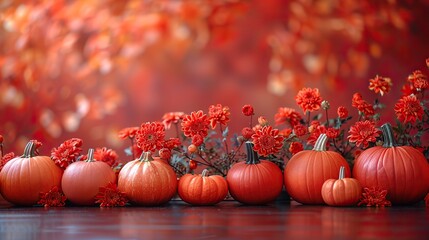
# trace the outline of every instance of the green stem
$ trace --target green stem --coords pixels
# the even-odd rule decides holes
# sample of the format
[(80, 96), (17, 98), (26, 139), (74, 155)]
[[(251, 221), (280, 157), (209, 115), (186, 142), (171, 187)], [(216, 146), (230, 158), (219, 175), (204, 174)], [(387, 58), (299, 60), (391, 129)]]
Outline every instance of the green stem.
[(320, 134), (317, 140), (313, 149), (315, 151), (326, 151), (326, 146), (327, 138), (326, 134), (322, 134), (324, 133)]
[(93, 162), (95, 161), (93, 157), (94, 153), (94, 149), (92, 148), (91, 147), (88, 151), (87, 159), (86, 162)]
[(142, 162), (149, 162), (153, 160), (152, 155), (151, 157), (151, 152), (142, 152), (142, 153), (139, 158), (138, 160)]
[(390, 123), (386, 123), (382, 125), (381, 128), (383, 134), (384, 142), (383, 147), (393, 147), (398, 146), (395, 139), (394, 138), (391, 124)]
[(29, 141), (25, 147), (24, 152), (22, 156), (22, 158), (31, 158), (35, 156), (35, 145), (33, 141)]
[(258, 164), (260, 163), (258, 155), (253, 149), (253, 143), (249, 141), (246, 142), (247, 157), (246, 164)]
[(204, 169), (201, 174), (202, 177), (208, 177), (209, 176), (208, 173), (209, 171), (206, 169)]
[(343, 166), (341, 166), (339, 172), (339, 180), (341, 180), (345, 178), (345, 167)]

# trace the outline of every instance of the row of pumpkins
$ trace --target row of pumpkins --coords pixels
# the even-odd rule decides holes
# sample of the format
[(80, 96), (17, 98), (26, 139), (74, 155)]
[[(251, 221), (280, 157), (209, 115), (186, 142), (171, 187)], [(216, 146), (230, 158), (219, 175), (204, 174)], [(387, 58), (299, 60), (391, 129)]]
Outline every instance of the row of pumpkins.
[(421, 152), (409, 146), (395, 146), (390, 124), (384, 124), (382, 128), (384, 139), (384, 145), (370, 148), (362, 152), (355, 162), (352, 179), (350, 169), (345, 159), (336, 152), (326, 150), (327, 135), (320, 135), (313, 150), (305, 150), (295, 154), (287, 164), (283, 174), (278, 166), (269, 161), (259, 159), (251, 142), (247, 142), (247, 161), (234, 164), (225, 178), (218, 175), (207, 176), (207, 170), (198, 175), (185, 174), (178, 182), (176, 175), (171, 166), (160, 160), (154, 160), (149, 153), (143, 153), (140, 158), (126, 164), (117, 176), (107, 164), (93, 159), (93, 149), (90, 150), (86, 161), (74, 162), (63, 171), (47, 156), (34, 156), (34, 146), (32, 141), (26, 147), (23, 155), (8, 162), (0, 173), (0, 193), (8, 201), (16, 205), (34, 205), (39, 201), (39, 192), (46, 192), (54, 186), (60, 187), (69, 201), (77, 205), (95, 205), (95, 197), (100, 187), (105, 186), (110, 182), (117, 182), (118, 190), (124, 192), (132, 204), (143, 206), (154, 206), (163, 204), (171, 200), (177, 193), (183, 201), (196, 205), (212, 205), (224, 200), (229, 192), (234, 199), (245, 204), (265, 204), (277, 199), (284, 186), (293, 200), (305, 204), (326, 204), (334, 206), (353, 206), (359, 201), (363, 187), (379, 187), (388, 191), (388, 198), (394, 205), (412, 204), (422, 200), (429, 190), (429, 164)]

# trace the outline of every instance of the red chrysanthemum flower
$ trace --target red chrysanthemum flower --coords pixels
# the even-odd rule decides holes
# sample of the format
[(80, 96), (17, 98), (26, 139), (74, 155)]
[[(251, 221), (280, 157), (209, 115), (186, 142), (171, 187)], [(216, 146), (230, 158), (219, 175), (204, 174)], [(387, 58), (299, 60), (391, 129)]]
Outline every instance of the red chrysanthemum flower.
[(136, 140), (137, 146), (146, 152), (147, 151), (156, 152), (154, 151), (158, 150), (163, 147), (165, 135), (165, 129), (164, 125), (160, 122), (146, 122), (148, 123), (143, 123), (140, 128), (136, 135)]
[(209, 108), (209, 112), (208, 112), (210, 124), (212, 129), (214, 129), (218, 123), (222, 125), (226, 125), (229, 120), (230, 112), (230, 111), (229, 107), (225, 106), (222, 106), (221, 104), (217, 104), (215, 105), (211, 105)]
[(253, 106), (249, 105), (244, 105), (242, 109), (242, 113), (246, 116), (250, 116), (254, 115), (254, 110)]
[(250, 128), (248, 127), (246, 127), (242, 129), (242, 136), (246, 139), (250, 139), (251, 137), (254, 133), (254, 131)]
[(310, 125), (309, 129), (310, 128), (311, 129), (310, 134), (310, 135), (307, 139), (307, 144), (314, 145), (319, 137), (322, 133), (326, 133), (326, 127), (323, 125), (317, 125), (317, 123), (315, 123), (319, 121), (313, 121), (314, 123), (314, 125)]
[(77, 157), (81, 154), (82, 150), (81, 146), (83, 142), (82, 139), (76, 138), (70, 138), (72, 139), (67, 140), (61, 144), (58, 148), (53, 148), (51, 151), (51, 157), (55, 164), (61, 168), (65, 169), (66, 167), (77, 160)]
[(362, 205), (370, 207), (382, 207), (391, 206), (391, 202), (390, 201), (386, 199), (387, 194), (387, 190), (380, 189), (379, 187), (374, 187), (370, 188), (364, 188), (364, 192), (362, 193), (362, 197), (359, 203), (358, 202), (358, 206), (362, 206)]
[(167, 140), (165, 140), (164, 145), (165, 148), (167, 148), (171, 150), (177, 148), (181, 145), (180, 139), (178, 138), (170, 138)]
[(5, 164), (12, 159), (15, 158), (15, 154), (13, 152), (9, 152), (11, 153), (8, 153), (4, 155), (3, 156), (0, 160), (0, 171), (1, 171)]
[(118, 136), (121, 139), (134, 138), (139, 129), (139, 127), (127, 127), (129, 128), (124, 128), (119, 131)]
[(415, 95), (408, 95), (410, 96), (405, 96), (400, 99), (399, 100), (395, 105), (394, 110), (398, 119), (402, 122), (405, 123), (414, 123), (418, 120), (422, 120), (423, 114), (424, 114), (424, 110), (420, 102), (416, 97)]
[(299, 152), (304, 150), (302, 143), (298, 142), (292, 142), (289, 147), (289, 153), (290, 151), (292, 155), (294, 155)]
[(204, 139), (201, 135), (197, 134), (193, 136), (192, 137), (192, 144), (193, 144), (198, 147), (198, 146), (202, 145), (203, 141), (204, 143)]
[(357, 122), (352, 126), (350, 127), (349, 134), (348, 138), (349, 142), (354, 142), (357, 146), (361, 146), (361, 145), (365, 148), (367, 148), (370, 142), (375, 142), (377, 137), (380, 135), (380, 131), (376, 128), (374, 122), (368, 121), (370, 120), (364, 120), (366, 121), (361, 121)]
[(414, 71), (413, 74), (412, 74), (408, 76), (408, 80), (413, 86), (417, 91), (421, 91), (429, 87), (429, 83), (426, 76), (419, 70), (416, 71)]
[(171, 155), (171, 150), (168, 148), (161, 148), (159, 151), (159, 155), (161, 159), (168, 160), (170, 159), (172, 154)]
[(330, 127), (326, 129), (325, 133), (328, 138), (333, 139), (334, 139), (338, 137), (340, 133), (340, 130), (332, 127)]
[(347, 108), (343, 107), (345, 106), (340, 106), (339, 108), (338, 106), (337, 112), (338, 116), (340, 119), (344, 119), (348, 117), (348, 112)]
[(277, 112), (274, 116), (275, 125), (277, 126), (282, 124), (289, 123), (291, 127), (293, 127), (301, 122), (302, 118), (300, 114), (294, 109), (285, 107), (280, 107)]
[(193, 112), (189, 115), (185, 115), (181, 124), (182, 126), (182, 130), (185, 136), (190, 137), (194, 136), (194, 135), (198, 134), (204, 137), (206, 137), (207, 136), (210, 122), (207, 115), (203, 113), (204, 112), (200, 110), (196, 112)]
[(372, 116), (375, 114), (375, 111), (372, 105), (362, 99), (362, 97), (359, 93), (355, 93), (353, 96), (352, 101), (352, 106), (358, 109), (358, 111), (362, 113), (363, 115), (367, 117)]
[(354, 93), (352, 97), (352, 106), (356, 108), (357, 108), (360, 103), (363, 99), (361, 94), (359, 93)]
[(370, 83), (368, 88), (376, 93), (380, 93), (381, 97), (382, 96), (390, 91), (392, 84), (391, 78), (383, 77), (377, 75), (374, 79), (370, 79), (369, 81)]
[(95, 196), (96, 202), (100, 204), (100, 207), (110, 207), (125, 206), (128, 201), (127, 197), (126, 199), (126, 194), (118, 190), (116, 184), (114, 183), (109, 183), (108, 185), (104, 187), (100, 187), (99, 190), (98, 194)]
[(316, 120), (314, 120), (310, 122), (310, 125), (308, 129), (310, 133), (317, 129), (317, 126), (318, 128), (321, 124), (320, 121)]
[(274, 129), (270, 126), (264, 126), (263, 128), (255, 132), (252, 136), (253, 141), (254, 145), (254, 149), (259, 155), (266, 156), (277, 153), (282, 148), (283, 144), (284, 137), (283, 136), (279, 134), (279, 130), (278, 129)]
[(185, 114), (184, 112), (168, 112), (170, 113), (165, 113), (162, 118), (162, 123), (164, 124), (165, 128), (166, 129), (170, 129), (172, 123), (173, 124), (178, 124), (180, 120), (182, 120)]
[(299, 137), (302, 136), (303, 136), (308, 133), (308, 128), (305, 126), (301, 124), (297, 124), (293, 127), (293, 131), (295, 135)]
[(304, 113), (308, 111), (310, 112), (319, 110), (321, 106), (322, 100), (320, 96), (319, 89), (315, 88), (314, 89), (308, 88), (303, 88), (303, 89), (299, 91), (295, 99), (298, 105), (303, 109)]
[(42, 205), (45, 207), (60, 207), (65, 206), (66, 197), (62, 192), (57, 186), (53, 186), (48, 192), (42, 192), (38, 195), (40, 195), (40, 200), (39, 198), (38, 204)]
[(293, 130), (294, 129), (289, 128), (285, 128), (281, 130), (280, 129), (279, 135), (281, 135), (286, 138), (287, 138), (292, 134)]
[(119, 157), (117, 153), (113, 150), (112, 149), (108, 149), (105, 147), (101, 148), (96, 148), (94, 152), (93, 158), (98, 161), (101, 161), (106, 163), (110, 166), (113, 167), (118, 163), (117, 161)]

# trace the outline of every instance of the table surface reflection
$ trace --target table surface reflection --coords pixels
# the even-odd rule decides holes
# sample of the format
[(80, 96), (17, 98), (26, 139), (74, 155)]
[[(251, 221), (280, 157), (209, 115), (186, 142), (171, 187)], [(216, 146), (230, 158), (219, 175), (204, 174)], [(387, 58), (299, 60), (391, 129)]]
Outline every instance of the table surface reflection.
[(245, 206), (233, 201), (225, 201), (215, 206), (195, 207), (179, 201), (171, 201), (168, 205), (157, 207), (130, 207), (114, 208), (80, 207), (48, 208), (36, 207), (28, 208), (6, 207), (0, 208), (0, 239), (5, 240), (14, 239), (220, 239), (370, 239), (426, 239), (429, 235), (429, 209), (422, 204), (404, 207), (374, 208), (340, 208), (324, 206), (305, 206), (292, 202), (277, 202), (270, 205), (260, 206)]

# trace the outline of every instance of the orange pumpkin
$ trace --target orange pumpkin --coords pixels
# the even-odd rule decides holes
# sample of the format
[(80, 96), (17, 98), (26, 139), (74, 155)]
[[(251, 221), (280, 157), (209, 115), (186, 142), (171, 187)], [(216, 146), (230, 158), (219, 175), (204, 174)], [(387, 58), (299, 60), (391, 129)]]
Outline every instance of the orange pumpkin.
[(429, 190), (429, 165), (423, 154), (418, 150), (410, 146), (400, 146), (396, 144), (392, 131), (391, 125), (387, 123), (381, 127), (383, 132), (384, 142), (383, 146), (377, 146), (367, 149), (361, 153), (354, 163), (353, 174), (354, 178), (358, 179), (364, 188), (378, 187), (387, 190), (387, 199), (394, 204), (412, 204), (422, 200)]
[(326, 151), (326, 145), (327, 137), (325, 134), (321, 134), (318, 138), (314, 147), (313, 150), (304, 150), (294, 155), (286, 165), (284, 174), (285, 186), (288, 193), (297, 202), (305, 204), (324, 204), (324, 203), (321, 193), (322, 186), (326, 180), (337, 177), (341, 166), (345, 166), (345, 176), (350, 177), (350, 169), (347, 162), (339, 153), (332, 151)]
[(280, 194), (283, 188), (283, 175), (279, 167), (275, 164), (267, 160), (259, 160), (258, 155), (253, 149), (253, 143), (249, 142), (246, 142), (247, 154), (247, 161), (234, 164), (228, 172), (227, 177), (228, 186), (232, 197), (239, 202), (246, 204), (265, 204), (274, 201)]
[(78, 161), (71, 164), (66, 168), (63, 175), (61, 184), (63, 193), (71, 203), (79, 205), (95, 205), (95, 197), (98, 193), (100, 187), (104, 187), (110, 182), (116, 183), (116, 176), (112, 168), (107, 163), (100, 161), (96, 161), (93, 159), (94, 149), (89, 149), (88, 156), (86, 161)]
[(215, 175), (207, 176), (208, 170), (204, 168), (203, 173), (198, 175), (186, 174), (180, 178), (178, 185), (178, 193), (182, 200), (190, 204), (197, 205), (213, 205), (218, 203), (225, 199), (228, 193), (228, 187), (227, 182), (224, 177), (219, 175)]
[(39, 201), (41, 192), (46, 192), (55, 186), (60, 187), (61, 183), (62, 170), (53, 162), (49, 156), (35, 156), (35, 145), (33, 141), (30, 141), (26, 146), (23, 155), (15, 158), (7, 162), (0, 173), (0, 192), (3, 197), (12, 204), (30, 206), (35, 204)]
[(334, 206), (352, 206), (356, 205), (361, 197), (362, 189), (361, 185), (357, 179), (351, 178), (344, 178), (345, 167), (341, 165), (338, 179), (330, 179), (326, 180), (322, 186), (321, 194), (324, 201), (327, 205)]
[(119, 174), (118, 181), (118, 189), (125, 193), (130, 202), (137, 205), (150, 206), (154, 206), (164, 204), (171, 200), (177, 191), (177, 178), (176, 174), (172, 168), (162, 160), (154, 160), (151, 156), (151, 152), (143, 152), (139, 159), (133, 160), (124, 165)]

